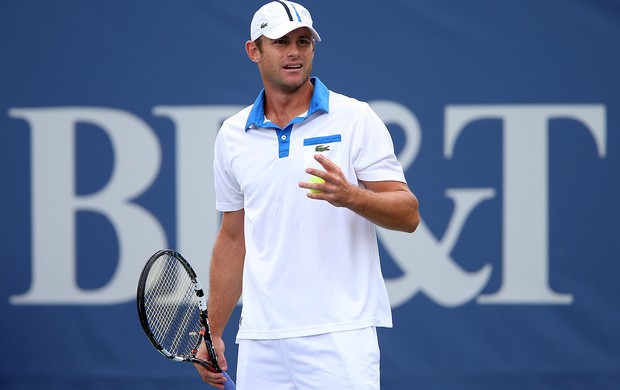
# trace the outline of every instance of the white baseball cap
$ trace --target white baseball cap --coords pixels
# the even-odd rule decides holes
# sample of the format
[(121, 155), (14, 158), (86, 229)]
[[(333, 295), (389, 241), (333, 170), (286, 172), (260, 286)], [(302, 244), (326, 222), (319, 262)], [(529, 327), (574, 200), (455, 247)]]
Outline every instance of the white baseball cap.
[(305, 27), (309, 28), (313, 36), (316, 41), (322, 41), (316, 30), (312, 26), (313, 22), (310, 14), (308, 10), (300, 4), (289, 1), (273, 1), (264, 5), (255, 13), (251, 23), (250, 33), (252, 42), (262, 35), (271, 39), (278, 39), (298, 28)]

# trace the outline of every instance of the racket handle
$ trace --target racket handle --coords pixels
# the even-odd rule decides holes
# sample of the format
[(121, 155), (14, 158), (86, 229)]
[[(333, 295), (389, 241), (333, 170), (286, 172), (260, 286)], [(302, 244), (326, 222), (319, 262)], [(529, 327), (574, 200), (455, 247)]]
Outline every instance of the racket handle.
[(225, 388), (225, 390), (234, 390), (236, 389), (236, 385), (226, 372), (223, 372), (224, 377), (225, 375), (226, 381), (224, 382)]

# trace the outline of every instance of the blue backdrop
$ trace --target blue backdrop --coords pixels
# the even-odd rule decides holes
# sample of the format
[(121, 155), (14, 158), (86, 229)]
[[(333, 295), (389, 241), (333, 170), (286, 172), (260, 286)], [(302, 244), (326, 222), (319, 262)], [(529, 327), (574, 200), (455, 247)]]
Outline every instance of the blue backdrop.
[[(620, 2), (604, 0), (494, 1), (399, 0), (307, 2), (323, 40), (316, 47), (314, 73), (331, 89), (369, 102), (389, 127), (412, 189), (420, 200), (423, 222), (413, 236), (379, 230), (383, 266), (394, 314), (395, 328), (381, 331), (383, 389), (620, 389), (620, 246), (618, 236), (620, 181)], [(201, 279), (207, 280), (209, 255), (220, 216), (214, 210), (211, 164), (213, 139), (223, 119), (254, 100), (261, 87), (258, 71), (243, 51), (253, 13), (262, 3), (257, 1), (68, 1), (3, 0), (0, 4), (0, 183), (0, 244), (3, 250), (0, 278), (0, 389), (204, 388), (192, 366), (170, 363), (153, 350), (139, 326), (135, 308), (135, 289), (140, 269), (150, 254), (163, 247), (176, 248), (197, 265)], [(234, 338), (237, 310), (225, 335), (233, 377), (236, 357)]]

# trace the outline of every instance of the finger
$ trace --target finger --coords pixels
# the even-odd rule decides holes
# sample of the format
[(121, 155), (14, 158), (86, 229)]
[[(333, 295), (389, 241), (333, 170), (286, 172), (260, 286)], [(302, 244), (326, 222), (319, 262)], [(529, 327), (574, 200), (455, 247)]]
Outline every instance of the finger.
[(207, 383), (215, 383), (215, 382), (221, 375), (221, 373), (217, 373), (211, 370), (211, 369), (204, 366), (203, 365), (194, 363), (194, 365), (203, 381)]
[(314, 155), (315, 160), (318, 162), (324, 167), (326, 171), (330, 171), (330, 169), (337, 167), (333, 162), (322, 154), (319, 153)]
[(227, 379), (223, 373), (217, 373), (210, 370), (210, 369), (196, 363), (195, 365), (203, 381), (208, 384), (217, 388), (224, 389), (224, 383)]
[(226, 359), (224, 355), (219, 353), (220, 352), (216, 352), (216, 353), (218, 357), (217, 361), (219, 366), (222, 371), (226, 371), (228, 367), (227, 368), (227, 363)]
[(324, 180), (326, 179), (327, 173), (326, 171), (313, 168), (308, 168), (304, 171), (309, 174), (320, 178)]

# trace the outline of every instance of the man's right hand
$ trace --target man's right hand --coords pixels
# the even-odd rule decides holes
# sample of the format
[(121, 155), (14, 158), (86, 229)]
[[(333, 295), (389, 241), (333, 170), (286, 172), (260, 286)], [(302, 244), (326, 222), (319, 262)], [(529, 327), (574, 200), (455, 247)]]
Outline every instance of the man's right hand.
[[(219, 389), (224, 389), (225, 378), (223, 374), (214, 372), (203, 366), (198, 364), (194, 364), (199, 374), (204, 382)], [(218, 363), (223, 372), (227, 370), (227, 363), (224, 355), (225, 347), (223, 340), (220, 338), (213, 338), (214, 347), (217, 355)], [(195, 357), (208, 362), (210, 357), (205, 345), (202, 342)]]

